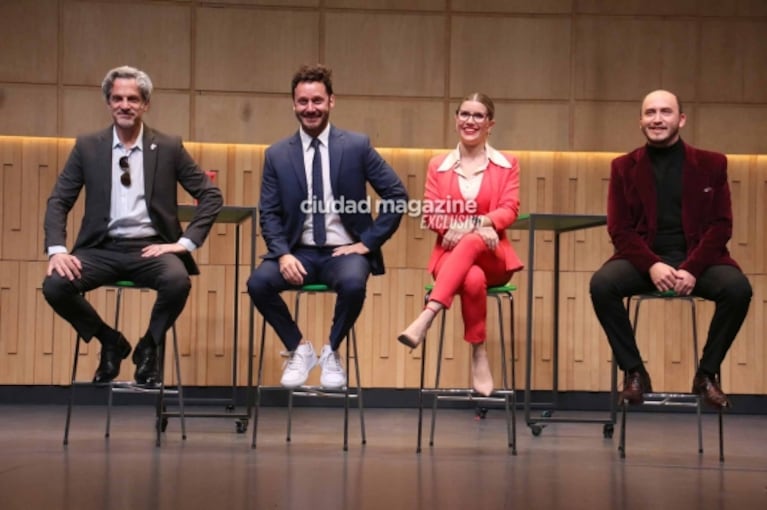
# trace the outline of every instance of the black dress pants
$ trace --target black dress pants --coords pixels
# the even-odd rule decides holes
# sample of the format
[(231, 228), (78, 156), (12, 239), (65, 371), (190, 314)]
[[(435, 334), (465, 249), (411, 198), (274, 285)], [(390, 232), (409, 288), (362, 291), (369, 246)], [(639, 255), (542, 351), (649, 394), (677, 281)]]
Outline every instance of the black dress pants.
[(143, 247), (160, 241), (153, 239), (125, 239), (121, 240), (109, 240), (97, 248), (82, 249), (72, 253), (82, 262), (81, 278), (70, 281), (56, 273), (46, 277), (43, 283), (44, 296), (55, 312), (69, 322), (87, 343), (105, 323), (82, 293), (122, 280), (132, 280), (136, 285), (150, 288), (157, 291), (157, 298), (152, 309), (148, 330), (156, 342), (162, 342), (167, 331), (184, 309), (191, 287), (189, 275), (181, 259), (173, 254), (165, 254), (158, 257), (145, 258), (140, 255)]
[[(590, 293), (595, 312), (606, 334), (619, 367), (625, 371), (639, 367), (642, 362), (624, 300), (627, 296), (657, 291), (648, 274), (641, 274), (629, 261), (620, 259), (606, 262), (591, 278)], [(715, 302), (715, 308), (700, 362), (700, 369), (711, 374), (719, 374), (720, 367), (746, 316), (752, 295), (752, 288), (747, 278), (737, 267), (726, 265), (716, 265), (708, 268), (698, 278), (691, 294)]]

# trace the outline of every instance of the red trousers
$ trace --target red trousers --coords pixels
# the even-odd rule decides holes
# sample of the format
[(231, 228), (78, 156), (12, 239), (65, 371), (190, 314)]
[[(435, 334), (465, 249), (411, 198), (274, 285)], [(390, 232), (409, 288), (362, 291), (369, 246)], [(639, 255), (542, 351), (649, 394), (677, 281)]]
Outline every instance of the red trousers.
[(434, 272), (435, 283), (429, 299), (435, 301), (449, 309), (455, 294), (460, 294), (462, 315), (464, 326), (464, 339), (470, 343), (480, 343), (485, 341), (487, 336), (486, 327), (487, 302), (486, 289), (490, 286), (502, 285), (508, 282), (514, 272), (506, 269), (502, 248), (491, 251), (477, 233), (470, 233), (463, 237), (453, 250), (445, 252), (438, 260)]

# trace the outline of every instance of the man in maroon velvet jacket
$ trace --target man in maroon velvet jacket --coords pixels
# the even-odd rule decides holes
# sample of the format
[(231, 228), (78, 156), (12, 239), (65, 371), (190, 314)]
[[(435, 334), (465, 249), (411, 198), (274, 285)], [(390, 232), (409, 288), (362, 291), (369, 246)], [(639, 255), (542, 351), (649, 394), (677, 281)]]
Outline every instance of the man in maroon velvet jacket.
[(731, 201), (727, 175), (727, 158), (721, 154), (697, 149), (682, 142), (679, 132), (687, 120), (680, 102), (670, 91), (658, 90), (645, 96), (640, 114), (640, 127), (647, 140), (646, 145), (615, 159), (612, 163), (608, 200), (608, 230), (616, 252), (592, 277), (590, 287), (592, 302), (597, 316), (607, 336), (617, 363), (626, 374), (621, 399), (633, 404), (643, 402), (643, 394), (652, 392), (650, 377), (644, 367), (623, 299), (627, 296), (656, 291), (672, 291), (678, 295), (693, 295), (714, 301), (716, 306), (692, 390), (713, 407), (729, 407), (730, 402), (719, 386), (718, 377), (721, 363), (745, 319), (752, 294), (750, 283), (729, 254), (727, 246), (732, 230)]

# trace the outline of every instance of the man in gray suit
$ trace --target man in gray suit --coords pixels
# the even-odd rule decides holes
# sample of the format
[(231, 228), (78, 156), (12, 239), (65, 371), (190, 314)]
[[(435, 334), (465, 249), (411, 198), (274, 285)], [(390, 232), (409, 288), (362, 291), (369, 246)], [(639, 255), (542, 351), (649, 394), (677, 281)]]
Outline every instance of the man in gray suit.
[[(106, 324), (83, 296), (84, 292), (121, 280), (129, 280), (158, 291), (146, 333), (134, 349), (135, 377), (138, 384), (157, 384), (159, 375), (157, 347), (164, 340), (166, 332), (183, 310), (191, 287), (189, 275), (200, 273), (190, 253), (204, 242), (223, 203), (221, 192), (195, 163), (185, 149), (180, 138), (163, 134), (145, 125), (141, 118), (149, 108), (153, 84), (146, 72), (127, 66), (110, 69), (101, 85), (114, 124), (105, 130), (78, 138), (48, 200), (44, 223), (45, 247), (49, 260), (43, 291), (46, 299), (55, 311), (72, 325), (87, 343), (95, 336), (101, 344), (100, 362), (93, 381), (106, 384), (119, 374), (121, 361), (131, 353), (131, 345), (121, 333)], [(67, 248), (66, 218), (84, 187), (85, 191), (85, 208), (79, 232), (71, 252)], [(186, 230), (182, 231), (178, 216), (177, 184), (199, 201), (195, 213)]]
[[(330, 69), (320, 65), (301, 67), (292, 79), (293, 111), (300, 124), (299, 131), (266, 149), (260, 200), (260, 221), (268, 252), (247, 283), (249, 293), (255, 306), (276, 332), (291, 355), (280, 380), (283, 386), (293, 388), (303, 385), (311, 369), (319, 363), (322, 370), (320, 381), (324, 388), (337, 389), (346, 385), (346, 377), (337, 350), (362, 310), (369, 274), (384, 274), (381, 246), (395, 231), (407, 206), (407, 194), (402, 182), (393, 170), (373, 148), (367, 136), (339, 129), (329, 123), (330, 111), (335, 105)], [(318, 358), (311, 343), (303, 337), (279, 292), (311, 283), (327, 284), (336, 294), (337, 298), (331, 330)], [(387, 207), (376, 208), (366, 193), (369, 183)], [(379, 213), (374, 220), (371, 212)]]

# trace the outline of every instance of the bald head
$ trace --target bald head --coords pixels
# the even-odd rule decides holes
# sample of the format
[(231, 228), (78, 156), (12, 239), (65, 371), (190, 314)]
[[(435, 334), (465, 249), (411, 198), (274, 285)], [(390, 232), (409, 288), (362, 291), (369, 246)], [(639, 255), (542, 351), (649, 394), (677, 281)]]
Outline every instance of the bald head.
[(679, 99), (675, 94), (669, 91), (660, 89), (648, 93), (643, 100), (642, 104), (642, 108), (640, 112), (644, 111), (645, 105), (648, 101), (657, 100), (663, 100), (668, 102), (672, 102), (676, 103), (676, 109), (678, 113), (683, 113), (681, 101)]

